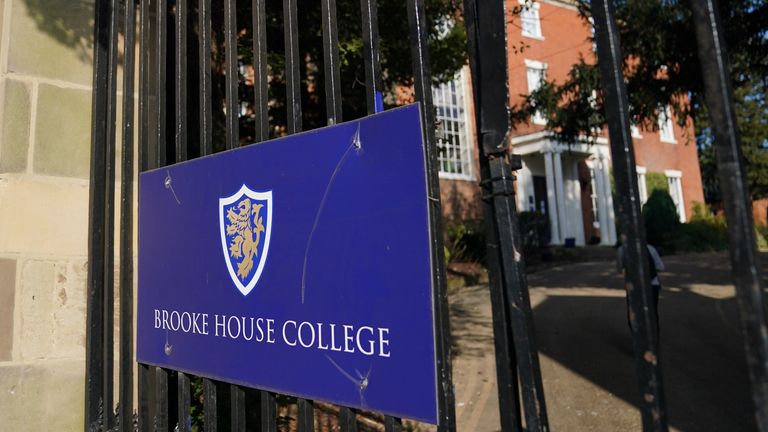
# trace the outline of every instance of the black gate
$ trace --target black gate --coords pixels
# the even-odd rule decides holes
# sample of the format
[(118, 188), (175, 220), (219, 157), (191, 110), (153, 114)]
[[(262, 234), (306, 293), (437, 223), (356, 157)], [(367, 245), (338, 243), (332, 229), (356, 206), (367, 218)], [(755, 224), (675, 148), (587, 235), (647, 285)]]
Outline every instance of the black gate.
[[(191, 430), (191, 419), (201, 399), (204, 430), (278, 430), (278, 407), (291, 403), (299, 432), (313, 430), (319, 404), (196, 377), (133, 362), (134, 160), (142, 171), (240, 146), (241, 128), (248, 127), (251, 142), (268, 140), (277, 127), (268, 116), (270, 99), (267, 40), (267, 7), (281, 6), (285, 99), (284, 118), (279, 120), (282, 134), (301, 132), (306, 89), (305, 62), (299, 55), (298, 0), (252, 0), (249, 18), (252, 40), (253, 97), (239, 87), (238, 18), (236, 0), (97, 0), (95, 17), (86, 376), (85, 430)], [(508, 111), (505, 4), (504, 0), (464, 0), (464, 22), (467, 28), (488, 237), (488, 255), (502, 431), (549, 430), (514, 200), (514, 174), (520, 162), (508, 153), (509, 116)], [(692, 1), (702, 66), (707, 82), (707, 99), (718, 147), (718, 162), (729, 232), (731, 260), (742, 319), (758, 427), (768, 432), (768, 330), (741, 156), (718, 14), (713, 1)], [(667, 430), (657, 333), (639, 201), (619, 43), (611, 0), (592, 1), (614, 167), (622, 234), (627, 237), (628, 275), (634, 344), (644, 430)], [(446, 287), (440, 234), (433, 237), (434, 278), (439, 390), (439, 431), (455, 430), (454, 402)], [(407, 11), (414, 97), (424, 105), (422, 124), (434, 125), (425, 0), (407, 0), (398, 6)], [(325, 124), (342, 122), (342, 84), (340, 74), (336, 0), (320, 0), (323, 91)], [(359, 25), (363, 33), (364, 90), (368, 115), (383, 110), (377, 0), (360, 0)], [(441, 233), (436, 139), (433, 128), (426, 128), (431, 224), (433, 233)], [(358, 430), (357, 412), (349, 408), (323, 406), (343, 432)], [(377, 418), (387, 432), (402, 429), (399, 418)], [(247, 97), (253, 109), (252, 123), (244, 124), (239, 114)], [(118, 372), (114, 374), (116, 329), (119, 333)], [(119, 100), (122, 104), (122, 130), (115, 129)], [(119, 248), (119, 281), (114, 280), (116, 244)], [(119, 98), (117, 73), (119, 59), (124, 66)], [(116, 188), (116, 163), (121, 163), (120, 189)], [(115, 148), (118, 137), (122, 147), (119, 159)], [(113, 238), (119, 217), (119, 239)], [(132, 97), (138, 89), (138, 110)], [(138, 88), (135, 83), (138, 51)]]

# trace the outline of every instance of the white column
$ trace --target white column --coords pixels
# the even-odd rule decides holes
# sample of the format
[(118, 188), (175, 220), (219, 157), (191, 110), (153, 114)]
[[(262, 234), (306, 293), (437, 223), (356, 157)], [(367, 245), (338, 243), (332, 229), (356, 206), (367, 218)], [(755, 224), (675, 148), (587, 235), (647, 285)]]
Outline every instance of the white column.
[(595, 180), (595, 191), (592, 192), (597, 196), (598, 214), (598, 219), (600, 231), (601, 245), (612, 245), (608, 229), (607, 206), (607, 201), (605, 193), (603, 170), (603, 159), (601, 154), (598, 158), (593, 165), (593, 172)]
[(554, 154), (554, 167), (557, 204), (557, 213), (560, 230), (561, 241), (564, 242), (570, 231), (568, 228), (568, 222), (566, 216), (566, 207), (564, 189), (564, 179), (562, 166), (561, 153), (556, 151)]
[(600, 161), (603, 168), (604, 184), (606, 200), (606, 227), (610, 244), (615, 244), (617, 237), (616, 232), (614, 208), (612, 198), (611, 188), (609, 167), (607, 158)]
[(548, 210), (550, 223), (551, 241), (550, 239), (551, 244), (560, 244), (561, 242), (557, 208), (557, 201), (555, 195), (555, 184), (552, 153), (548, 151), (543, 153), (545, 164), (545, 177), (547, 189)]

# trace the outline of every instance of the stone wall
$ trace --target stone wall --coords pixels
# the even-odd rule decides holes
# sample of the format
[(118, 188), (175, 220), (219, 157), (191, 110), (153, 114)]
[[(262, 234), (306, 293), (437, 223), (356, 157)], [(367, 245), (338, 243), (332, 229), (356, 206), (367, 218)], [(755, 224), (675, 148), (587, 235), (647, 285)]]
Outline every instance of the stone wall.
[(92, 65), (91, 48), (93, 12), (93, 0), (0, 0), (0, 408), (0, 429), (12, 431), (81, 430), (83, 426), (85, 331), (85, 300), (88, 206), (88, 188)]

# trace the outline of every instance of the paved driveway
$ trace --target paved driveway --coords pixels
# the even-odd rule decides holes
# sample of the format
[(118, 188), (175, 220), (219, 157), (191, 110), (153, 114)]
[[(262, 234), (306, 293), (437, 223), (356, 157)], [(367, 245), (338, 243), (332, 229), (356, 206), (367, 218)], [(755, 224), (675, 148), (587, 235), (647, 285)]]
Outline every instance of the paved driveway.
[[(641, 430), (630, 335), (627, 327), (623, 282), (610, 262), (589, 262), (556, 267), (530, 275), (529, 281), (549, 419), (552, 431), (627, 431)], [(661, 275), (664, 287), (660, 302), (662, 361), (671, 430), (684, 431), (755, 431), (746, 366), (733, 287), (729, 281), (729, 267), (726, 254), (698, 254), (694, 255), (664, 257), (668, 271)], [(458, 426), (460, 431), (498, 431), (499, 427), (490, 307), (487, 285), (453, 290), (450, 297), (455, 352), (454, 363)]]

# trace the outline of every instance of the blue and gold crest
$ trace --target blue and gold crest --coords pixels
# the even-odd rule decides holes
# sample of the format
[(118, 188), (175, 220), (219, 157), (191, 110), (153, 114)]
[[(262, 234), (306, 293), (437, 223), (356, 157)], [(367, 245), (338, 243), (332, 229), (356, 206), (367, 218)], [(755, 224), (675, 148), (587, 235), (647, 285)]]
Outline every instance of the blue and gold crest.
[(272, 191), (256, 192), (243, 185), (238, 192), (231, 196), (219, 199), (219, 208), (220, 228), (223, 253), (230, 277), (238, 289), (243, 295), (247, 295), (254, 287), (262, 274), (269, 248), (272, 223)]

